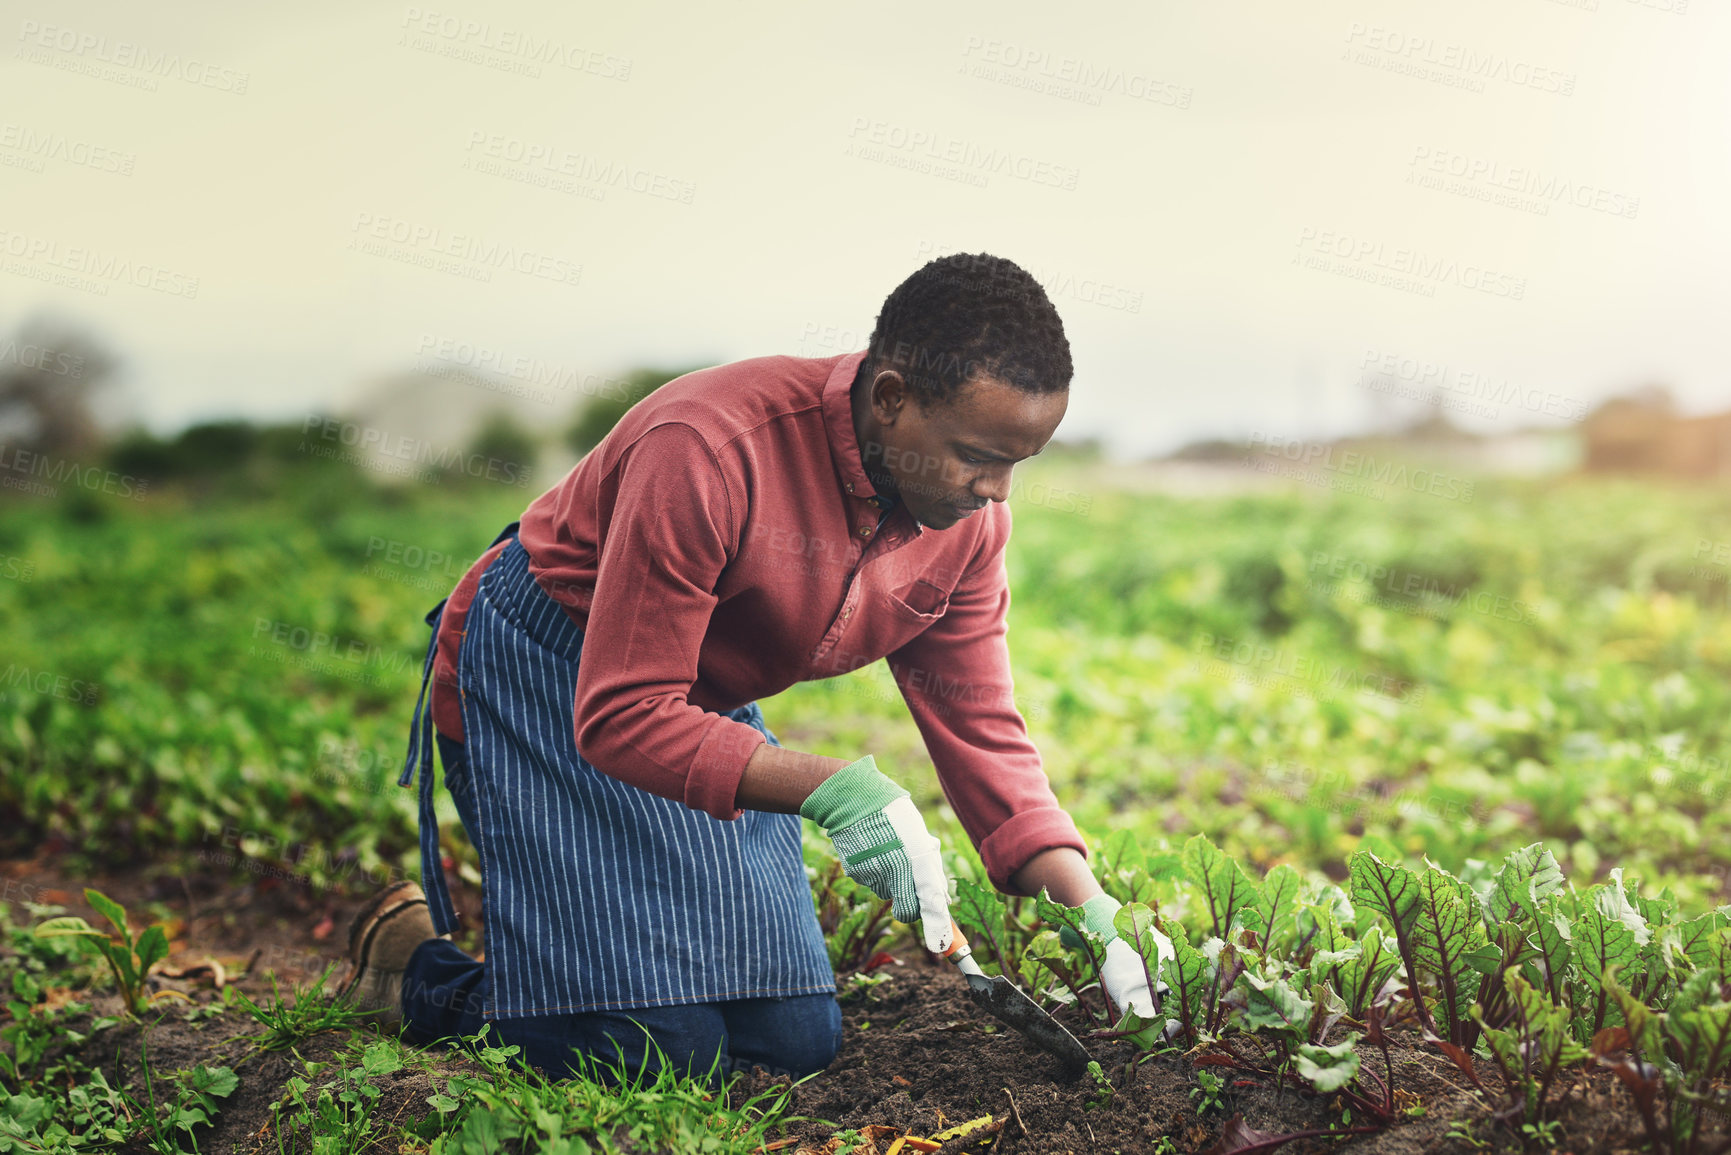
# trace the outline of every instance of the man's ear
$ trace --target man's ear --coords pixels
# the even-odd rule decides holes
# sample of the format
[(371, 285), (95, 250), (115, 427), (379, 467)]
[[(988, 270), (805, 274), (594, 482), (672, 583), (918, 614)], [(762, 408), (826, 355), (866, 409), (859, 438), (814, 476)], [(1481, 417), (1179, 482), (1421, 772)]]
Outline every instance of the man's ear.
[(887, 426), (894, 424), (910, 398), (906, 383), (899, 373), (893, 370), (883, 370), (873, 378), (869, 395), (874, 416), (880, 424)]

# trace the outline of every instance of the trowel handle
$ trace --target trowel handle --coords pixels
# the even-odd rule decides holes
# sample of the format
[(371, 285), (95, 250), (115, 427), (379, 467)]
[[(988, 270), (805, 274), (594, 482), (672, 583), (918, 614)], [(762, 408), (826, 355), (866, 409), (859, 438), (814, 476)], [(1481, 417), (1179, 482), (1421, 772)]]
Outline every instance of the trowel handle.
[(959, 965), (965, 960), (971, 958), (972, 953), (969, 941), (959, 926), (952, 917), (950, 923), (952, 934), (952, 943), (944, 953), (943, 957)]

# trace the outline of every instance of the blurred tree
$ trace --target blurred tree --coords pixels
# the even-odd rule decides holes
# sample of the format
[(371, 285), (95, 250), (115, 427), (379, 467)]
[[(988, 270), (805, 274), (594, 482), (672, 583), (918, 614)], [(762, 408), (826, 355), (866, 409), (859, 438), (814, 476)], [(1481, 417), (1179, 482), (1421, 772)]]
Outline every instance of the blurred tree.
[(566, 443), (580, 455), (585, 455), (597, 446), (631, 407), (664, 384), (694, 369), (667, 370), (655, 368), (641, 368), (627, 375), (622, 395), (593, 397), (581, 407), (566, 434)]
[(494, 480), (512, 481), (533, 469), (539, 455), (539, 446), (533, 435), (504, 411), (496, 411), (487, 418), (470, 443), (467, 452), (468, 456), (485, 458), (489, 464), (477, 472), (471, 467), (467, 472)]
[(97, 448), (103, 438), (91, 409), (92, 396), (108, 383), (118, 362), (89, 335), (64, 324), (36, 318), (23, 324), (16, 334), (0, 337), (0, 439), (17, 448), (77, 458)]

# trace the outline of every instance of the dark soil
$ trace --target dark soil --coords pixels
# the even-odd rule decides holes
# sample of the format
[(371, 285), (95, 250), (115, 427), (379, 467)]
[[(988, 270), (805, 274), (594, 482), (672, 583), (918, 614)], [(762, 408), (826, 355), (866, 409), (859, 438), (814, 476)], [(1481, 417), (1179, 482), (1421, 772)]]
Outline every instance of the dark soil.
[[(882, 984), (843, 994), (846, 1040), (829, 1070), (794, 1089), (787, 1154), (838, 1150), (837, 1132), (854, 1130), (878, 1139), (853, 1148), (855, 1155), (884, 1155), (893, 1134), (927, 1135), (989, 1114), (992, 1123), (942, 1149), (1027, 1155), (1068, 1152), (1204, 1152), (1219, 1144), (1227, 1121), (1236, 1116), (1256, 1131), (1282, 1133), (1342, 1125), (1340, 1100), (1253, 1070), (1209, 1067), (1227, 1080), (1221, 1107), (1199, 1115), (1194, 1097), (1199, 1055), (1159, 1055), (1132, 1067), (1135, 1050), (1127, 1043), (1090, 1041), (1079, 1013), (1063, 1007), (1056, 1016), (1086, 1043), (1115, 1088), (1106, 1103), (1092, 1078), (1066, 1082), (1061, 1065), (975, 1006), (954, 969), (915, 947), (898, 953), (906, 964), (884, 967)], [(267, 875), (239, 881), (226, 871), (74, 879), (40, 861), (0, 865), (15, 902), (26, 885), (30, 901), (58, 903), (89, 918), (81, 887), (92, 884), (142, 917), (170, 920), (173, 965), (215, 958), (255, 998), (268, 993), (273, 973), (284, 986), (309, 980), (343, 955), (348, 920), (368, 895), (313, 891), (301, 883)], [(152, 1070), (168, 1072), (202, 1063), (234, 1067), (241, 1080), (208, 1132), (197, 1135), (202, 1152), (277, 1152), (270, 1108), (303, 1067), (293, 1054), (256, 1051), (257, 1023), (239, 1010), (189, 1023), (182, 1004), (166, 1004), (148, 1028), (127, 1022), (95, 1034), (80, 1050), (82, 1060), (141, 1098), (140, 1054), (147, 1043)], [(1521, 1150), (1518, 1140), (1491, 1120), (1490, 1108), (1443, 1055), (1402, 1030), (1392, 1056), (1404, 1103), (1421, 1103), (1425, 1113), (1376, 1134), (1295, 1141), (1279, 1150), (1297, 1155), (1336, 1150), (1394, 1155)], [(1552, 1093), (1561, 1127), (1554, 1150), (1596, 1155), (1649, 1150), (1630, 1099), (1607, 1071), (1565, 1074)], [(427, 1116), (436, 1077), (411, 1066), (384, 1080), (378, 1118), (411, 1124)], [(301, 1059), (322, 1062), (349, 1043), (346, 1031), (317, 1036), (297, 1047)], [(207, 975), (155, 982), (206, 1003), (217, 997)], [(459, 1055), (441, 1051), (432, 1057), (436, 1076), (476, 1069)], [(97, 1014), (117, 1014), (117, 1000), (103, 992), (80, 992)], [(477, 909), (476, 894), (453, 877), (454, 898), (465, 914)], [(758, 1071), (734, 1092), (740, 1099), (776, 1081)], [(1244, 1039), (1234, 1040), (1240, 1063), (1269, 1068)], [(1361, 1046), (1361, 1060), (1381, 1073), (1381, 1053)], [(1468, 1127), (1476, 1143), (1446, 1137), (1457, 1121)], [(1479, 1077), (1492, 1089), (1499, 1086), (1490, 1063), (1479, 1063)], [(472, 950), (479, 944), (472, 932), (458, 941)]]
[[(1182, 1056), (1158, 1056), (1126, 1071), (1135, 1051), (1127, 1042), (1089, 1043), (1079, 1017), (1064, 1007), (1056, 1016), (1086, 1043), (1116, 1088), (1109, 1103), (1094, 1105), (1099, 1092), (1092, 1079), (1064, 1082), (1062, 1065), (975, 1007), (958, 973), (918, 952), (867, 995), (843, 998), (846, 1039), (840, 1056), (824, 1074), (794, 1090), (793, 1112), (824, 1121), (799, 1125), (800, 1149), (821, 1150), (838, 1128), (891, 1127), (923, 1137), (989, 1113), (996, 1129), (990, 1148), (979, 1146), (980, 1133), (946, 1143), (942, 1151), (989, 1151), (1006, 1155), (1157, 1151), (1165, 1137), (1175, 1152), (1202, 1152), (1218, 1143), (1226, 1120), (1236, 1114), (1257, 1131), (1285, 1133), (1341, 1124), (1338, 1096), (1320, 1096), (1269, 1076), (1212, 1066), (1228, 1080), (1221, 1109), (1198, 1116), (1193, 1062)], [(1422, 1152), (1473, 1155), (1473, 1145), (1445, 1137), (1453, 1122), (1465, 1120), (1477, 1140), (1501, 1150), (1519, 1150), (1519, 1144), (1497, 1129), (1465, 1077), (1437, 1051), (1404, 1043), (1392, 1052), (1398, 1088), (1417, 1096), (1426, 1113), (1380, 1133), (1337, 1140), (1299, 1140), (1279, 1149), (1294, 1155), (1332, 1150), (1397, 1155)], [(1608, 1072), (1570, 1074), (1551, 1094), (1561, 1100), (1558, 1151), (1598, 1155), (1649, 1150), (1640, 1121), (1629, 1098)], [(1361, 1059), (1381, 1071), (1381, 1052), (1361, 1046)], [(1479, 1063), (1480, 1079), (1496, 1087), (1493, 1067)], [(1238, 1051), (1251, 1063), (1256, 1059), (1242, 1039)]]

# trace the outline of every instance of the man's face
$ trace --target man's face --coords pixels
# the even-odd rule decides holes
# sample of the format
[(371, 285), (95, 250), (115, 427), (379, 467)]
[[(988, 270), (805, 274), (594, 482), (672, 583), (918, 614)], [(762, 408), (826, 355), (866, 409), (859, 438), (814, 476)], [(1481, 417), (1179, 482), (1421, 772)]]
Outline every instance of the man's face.
[(991, 501), (1005, 501), (1010, 494), (1012, 465), (1041, 451), (1060, 423), (1067, 406), (1068, 392), (1028, 393), (991, 376), (977, 375), (969, 379), (949, 401), (921, 405), (895, 370), (877, 373), (870, 385), (871, 435), (861, 448), (868, 475), (883, 491), (897, 493), (912, 515), (926, 528), (947, 529)]

